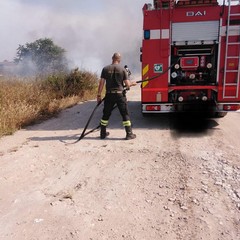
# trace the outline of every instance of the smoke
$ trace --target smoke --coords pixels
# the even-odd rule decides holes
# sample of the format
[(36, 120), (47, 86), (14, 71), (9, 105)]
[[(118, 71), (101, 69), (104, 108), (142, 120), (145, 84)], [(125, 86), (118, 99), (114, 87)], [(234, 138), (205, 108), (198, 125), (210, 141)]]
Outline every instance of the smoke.
[(111, 62), (111, 57), (114, 52), (120, 52), (122, 55), (122, 65), (128, 65), (132, 72), (140, 74), (140, 62), (139, 57), (142, 38), (142, 8), (145, 3), (152, 3), (152, 0), (123, 0), (119, 1), (105, 0), (79, 1), (79, 0), (16, 0), (1, 0), (0, 5), (0, 24), (1, 36), (0, 40), (1, 46), (0, 62), (6, 59), (10, 61), (16, 56), (16, 49), (21, 45), (35, 41), (41, 38), (50, 38), (58, 45), (66, 50), (71, 67), (79, 67), (99, 74), (103, 66)]
[(72, 67), (79, 67), (99, 74), (103, 66), (111, 62), (111, 57), (114, 52), (119, 52), (123, 55), (122, 64), (127, 64), (133, 72), (140, 71), (140, 66), (139, 57), (140, 53), (139, 49), (141, 44), (142, 34), (142, 10), (145, 0), (124, 0), (117, 2), (110, 0), (97, 0), (89, 1), (67, 0), (60, 1), (56, 0), (49, 1), (23, 0), (1, 0), (0, 7), (0, 25), (1, 35), (0, 42), (2, 47), (0, 57), (0, 61), (7, 60), (12, 61), (16, 55), (16, 49), (21, 45), (35, 41), (41, 38), (49, 38), (53, 39), (54, 43), (65, 49), (67, 56)]
[[(143, 4), (139, 4), (139, 1), (135, 0), (130, 3), (126, 0), (117, 3), (113, 1), (101, 1), (101, 6), (95, 6), (93, 2), (91, 2), (91, 7), (84, 6), (80, 14), (76, 10), (73, 12), (64, 12), (65, 15), (48, 14), (46, 19), (49, 23), (48, 27), (45, 34), (48, 35), (55, 32), (54, 40), (67, 50), (68, 55), (74, 64), (92, 71), (97, 71), (99, 72), (103, 65), (110, 63), (113, 52), (118, 52), (122, 53), (124, 64), (128, 64), (133, 71), (140, 71), (140, 66), (139, 57), (140, 53), (139, 49), (141, 44), (142, 36), (142, 8)], [(100, 11), (96, 11), (98, 7)]]

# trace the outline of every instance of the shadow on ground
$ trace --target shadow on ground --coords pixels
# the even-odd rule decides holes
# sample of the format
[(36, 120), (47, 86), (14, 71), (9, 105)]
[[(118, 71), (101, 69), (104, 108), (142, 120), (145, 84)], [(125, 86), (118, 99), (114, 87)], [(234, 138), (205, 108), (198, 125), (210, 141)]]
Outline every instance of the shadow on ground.
[[(142, 129), (146, 130), (155, 129), (159, 131), (164, 130), (170, 130), (173, 137), (178, 137), (199, 136), (209, 134), (209, 130), (217, 129), (218, 124), (216, 120), (202, 116), (201, 114), (160, 114), (144, 117), (141, 112), (141, 105), (139, 101), (131, 101), (128, 106), (134, 130), (135, 129)], [(96, 105), (96, 101), (90, 101), (75, 106), (62, 112), (55, 118), (50, 119), (44, 122), (29, 127), (26, 129), (33, 131), (56, 131), (79, 130), (78, 134), (63, 136), (58, 136), (33, 138), (30, 140), (55, 140), (64, 141), (77, 139), (81, 134), (92, 112)], [(121, 117), (117, 109), (115, 109), (110, 119), (108, 128), (110, 129), (123, 128)], [(88, 127), (86, 132), (98, 126), (102, 115), (103, 106), (101, 104), (96, 111)], [(90, 139), (92, 134), (89, 134), (86, 138)]]

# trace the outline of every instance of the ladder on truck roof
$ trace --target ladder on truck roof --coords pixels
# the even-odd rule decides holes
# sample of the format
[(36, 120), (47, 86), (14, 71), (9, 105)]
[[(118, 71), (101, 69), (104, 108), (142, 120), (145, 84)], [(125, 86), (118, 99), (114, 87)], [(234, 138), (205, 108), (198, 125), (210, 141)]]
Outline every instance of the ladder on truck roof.
[(155, 0), (153, 1), (155, 9), (166, 8), (172, 8), (174, 6), (178, 7), (191, 6), (208, 5), (218, 5), (218, 1), (216, 0)]
[(172, 8), (175, 1), (176, 0), (153, 0), (154, 8), (157, 9), (168, 8)]
[(179, 1), (175, 0), (175, 4), (178, 6), (182, 6), (197, 5), (218, 5), (218, 1), (216, 0), (177, 0)]
[[(237, 30), (238, 32), (237, 37), (238, 35), (238, 41), (234, 40), (233, 42), (231, 39), (231, 31), (230, 24), (232, 20), (233, 22), (233, 17), (240, 16), (240, 12), (236, 13), (233, 13), (232, 8), (233, 3), (238, 4), (240, 4), (240, 0), (228, 0), (228, 11), (226, 29), (226, 47), (224, 67), (223, 82), (223, 97), (224, 99), (231, 98), (238, 98), (239, 96), (240, 70), (240, 40), (239, 42), (240, 34), (240, 24), (234, 26), (238, 28)], [(237, 68), (233, 70), (228, 68), (228, 60), (237, 61)], [(238, 51), (234, 56), (229, 54), (229, 47), (231, 46), (238, 46)], [(236, 88), (235, 94), (231, 95), (227, 95), (227, 87), (231, 86), (235, 88)], [(235, 73), (236, 77), (237, 75), (235, 82), (230, 82), (228, 81), (228, 77)]]

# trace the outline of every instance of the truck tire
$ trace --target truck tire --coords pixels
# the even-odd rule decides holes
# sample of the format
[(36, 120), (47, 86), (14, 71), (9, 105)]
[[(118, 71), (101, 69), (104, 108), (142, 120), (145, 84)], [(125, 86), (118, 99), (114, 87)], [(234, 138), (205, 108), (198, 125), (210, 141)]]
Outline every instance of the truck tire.
[(216, 112), (215, 115), (216, 118), (222, 118), (227, 115), (227, 112)]

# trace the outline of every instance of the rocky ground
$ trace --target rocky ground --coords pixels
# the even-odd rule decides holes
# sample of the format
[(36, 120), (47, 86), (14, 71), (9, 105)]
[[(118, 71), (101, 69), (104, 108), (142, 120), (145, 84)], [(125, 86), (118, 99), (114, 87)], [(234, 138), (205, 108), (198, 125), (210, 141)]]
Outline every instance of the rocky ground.
[[(109, 124), (110, 137), (105, 140), (99, 140), (99, 132), (91, 133), (78, 143), (72, 145), (83, 129), (96, 103), (95, 101), (85, 102), (62, 112), (58, 117), (24, 129), (11, 136), (3, 137), (0, 142), (0, 240), (63, 240), (67, 239), (84, 240), (160, 240), (236, 240), (240, 238), (240, 113), (229, 113), (226, 117), (219, 119), (206, 119), (192, 116), (182, 117), (169, 115), (143, 118), (140, 109), (140, 89), (136, 87), (128, 93), (129, 102), (134, 132), (138, 135), (136, 140), (124, 141), (125, 134), (118, 111), (114, 111)], [(89, 128), (97, 126), (101, 115), (102, 105), (96, 113)]]

